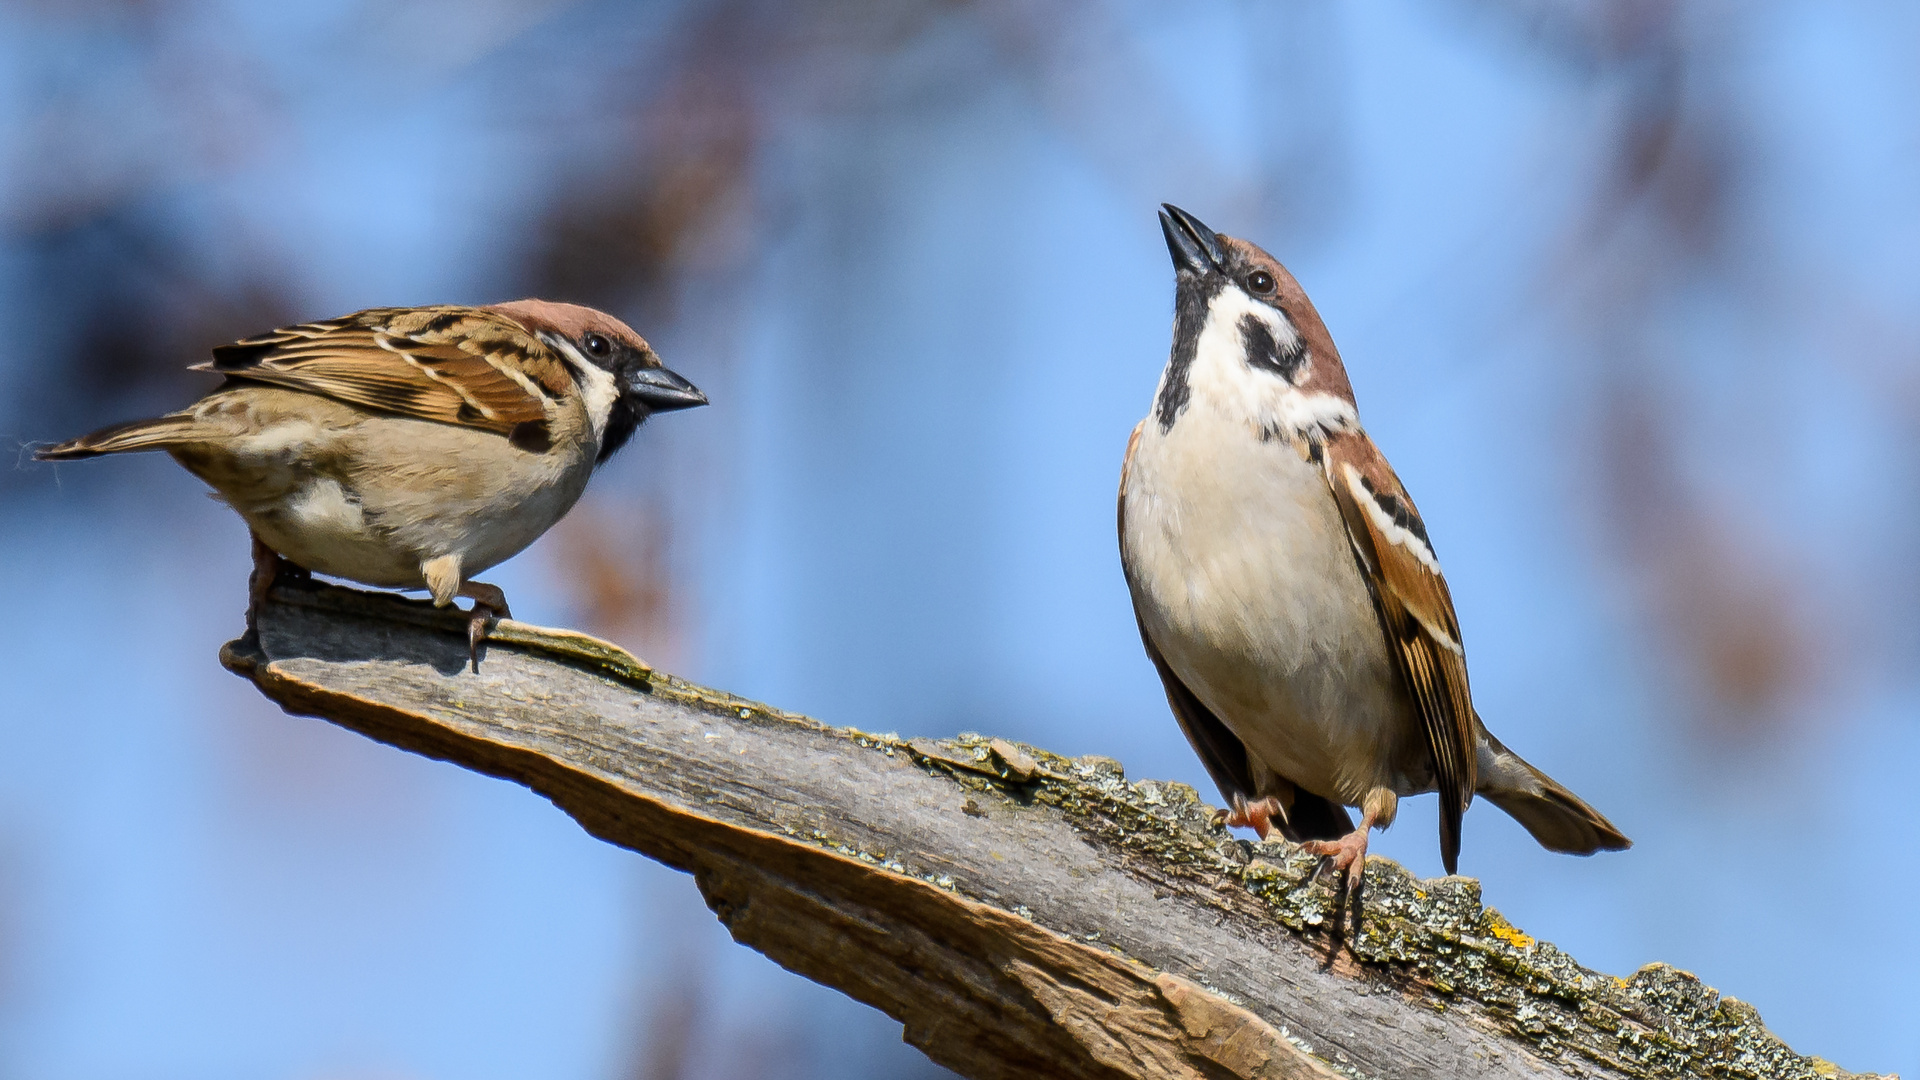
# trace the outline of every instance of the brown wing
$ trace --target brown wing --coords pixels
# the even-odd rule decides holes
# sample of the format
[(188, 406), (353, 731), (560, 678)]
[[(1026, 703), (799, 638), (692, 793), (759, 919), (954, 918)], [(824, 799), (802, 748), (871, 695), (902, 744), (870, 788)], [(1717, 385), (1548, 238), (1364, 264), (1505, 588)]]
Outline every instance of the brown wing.
[(1440, 819), (1442, 859), (1449, 873), (1456, 871), (1462, 817), (1477, 787), (1475, 722), (1461, 638), (1450, 594), (1418, 512), (1385, 459), (1364, 433), (1351, 431), (1329, 438), (1324, 458), (1328, 482), (1341, 509), (1362, 571), (1367, 575), (1391, 653), (1422, 722), (1432, 755), (1442, 812)]
[(337, 319), (289, 327), (216, 348), (213, 362), (195, 366), (234, 378), (306, 391), (382, 412), (508, 433), (519, 425), (546, 421), (550, 405), (572, 391), (572, 381), (561, 359), (546, 344), (508, 317), (474, 307), (370, 309)]
[[(1352, 822), (1344, 807), (1296, 786), (1252, 759), (1242, 741), (1191, 691), (1168, 664), (1136, 611), (1136, 619), (1145, 649), (1163, 683), (1168, 703), (1180, 728), (1230, 807), (1237, 797), (1247, 802), (1271, 793), (1289, 808), (1279, 823), (1282, 834), (1295, 843), (1312, 839), (1336, 839), (1352, 830)], [(1124, 463), (1117, 516), (1122, 545), (1125, 541), (1126, 467)], [(1126, 462), (1130, 463), (1139, 435), (1137, 426), (1129, 443)]]

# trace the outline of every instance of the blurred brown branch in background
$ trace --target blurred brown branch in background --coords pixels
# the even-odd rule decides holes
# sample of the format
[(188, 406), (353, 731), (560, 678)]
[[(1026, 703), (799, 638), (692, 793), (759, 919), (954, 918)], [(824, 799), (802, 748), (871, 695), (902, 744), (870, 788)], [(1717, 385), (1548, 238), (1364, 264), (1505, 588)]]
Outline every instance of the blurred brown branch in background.
[[(636, 1012), (637, 1025), (634, 1042), (634, 1059), (623, 1080), (692, 1080), (701, 1073), (700, 1064), (713, 1064), (714, 1047), (700, 1039), (709, 993), (708, 971), (711, 959), (691, 952), (685, 937), (668, 950), (669, 964), (662, 970), (647, 971), (646, 992)], [(735, 1072), (729, 1074), (753, 1080), (766, 1074), (759, 1071)]]
[(1810, 723), (1832, 710), (1814, 708), (1807, 691), (1831, 675), (1819, 628), (1829, 614), (1815, 609), (1808, 579), (1822, 570), (1736, 488), (1722, 464), (1746, 453), (1702, 421), (1725, 410), (1722, 398), (1747, 399), (1749, 386), (1699, 382), (1681, 355), (1681, 313), (1706, 301), (1728, 307), (1739, 325), (1758, 328), (1816, 316), (1793, 283), (1765, 270), (1773, 237), (1745, 195), (1755, 186), (1762, 163), (1747, 126), (1741, 91), (1728, 77), (1743, 41), (1742, 20), (1724, 6), (1692, 0), (1632, 0), (1622, 3), (1477, 0), (1469, 5), (1527, 49), (1557, 62), (1607, 108), (1608, 122), (1587, 129), (1588, 154), (1600, 167), (1584, 204), (1574, 202), (1548, 282), (1568, 313), (1566, 328), (1591, 386), (1581, 395), (1594, 465), (1590, 485), (1606, 550), (1630, 584), (1626, 596), (1657, 644), (1651, 652), (1690, 694), (1681, 711), (1707, 743), (1751, 747), (1774, 743), (1783, 723)]
[(1606, 418), (1606, 492), (1613, 510), (1608, 519), (1634, 583), (1633, 596), (1656, 621), (1679, 666), (1694, 673), (1706, 691), (1694, 714), (1712, 726), (1704, 733), (1716, 741), (1750, 743), (1768, 737), (1822, 659), (1807, 628), (1807, 600), (1796, 592), (1798, 577), (1780, 566), (1778, 554), (1763, 546), (1729, 514), (1725, 496), (1690, 482), (1674, 467), (1679, 448), (1666, 434), (1678, 420), (1669, 404), (1641, 390), (1621, 387)]

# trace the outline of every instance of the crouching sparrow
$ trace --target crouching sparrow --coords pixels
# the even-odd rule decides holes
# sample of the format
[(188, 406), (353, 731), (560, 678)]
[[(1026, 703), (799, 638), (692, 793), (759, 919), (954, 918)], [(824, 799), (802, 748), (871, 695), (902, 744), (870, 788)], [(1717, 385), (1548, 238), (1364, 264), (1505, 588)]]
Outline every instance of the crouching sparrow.
[[(1631, 841), (1577, 796), (1503, 746), (1483, 725), (1471, 701), (1462, 639), (1445, 580), (1415, 505), (1359, 422), (1351, 386), (1332, 338), (1300, 286), (1281, 264), (1252, 244), (1215, 233), (1189, 214), (1167, 205), (1160, 219), (1177, 273), (1173, 346), (1148, 415), (1131, 434), (1119, 493), (1119, 536), (1123, 565), (1147, 653), (1160, 675), (1174, 715), (1231, 808), (1226, 820), (1266, 835), (1273, 827), (1346, 872), (1349, 891), (1360, 885), (1369, 831), (1392, 823), (1399, 797), (1434, 791), (1440, 795), (1440, 853), (1448, 873), (1456, 872), (1462, 815), (1477, 792), (1515, 818), (1547, 849), (1577, 854), (1627, 848)], [(1345, 807), (1362, 811), (1356, 828)]]
[(597, 310), (569, 304), (524, 300), (484, 307), (442, 306), (376, 309), (282, 329), (214, 349), (212, 361), (193, 368), (225, 376), (225, 383), (190, 407), (161, 417), (117, 425), (35, 452), (38, 459), (54, 461), (162, 449), (208, 485), (247, 522), (255, 552), (247, 623), (252, 632), (263, 597), (283, 570), (314, 571), (379, 587), (429, 590), (437, 607), (470, 597), (469, 644), (474, 671), (489, 618), (510, 615), (500, 589), (471, 579), (527, 547), (574, 506), (595, 467), (621, 448), (649, 414), (706, 404), (699, 389), (663, 366), (649, 345), (624, 323)]

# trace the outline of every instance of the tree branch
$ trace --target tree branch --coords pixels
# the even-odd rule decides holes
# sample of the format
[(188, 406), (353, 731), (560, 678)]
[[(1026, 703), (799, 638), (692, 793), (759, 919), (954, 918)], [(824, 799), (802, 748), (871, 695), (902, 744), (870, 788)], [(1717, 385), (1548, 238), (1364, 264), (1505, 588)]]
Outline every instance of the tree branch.
[(1388, 859), (1368, 860), (1363, 929), (1337, 936), (1331, 887), (1312, 880), (1316, 860), (1279, 841), (1254, 846), (1227, 836), (1187, 785), (1127, 780), (1109, 758), (1070, 759), (976, 735), (932, 742), (839, 729), (657, 673), (614, 646), (577, 634), (500, 622), (477, 675), (465, 673), (464, 617), (419, 602), (325, 586), (282, 586), (261, 614), (259, 640), (228, 643), (221, 661), (291, 713), (319, 716), (386, 743), (524, 784), (549, 798), (594, 835), (688, 872), (736, 941), (902, 1020), (907, 1041), (967, 1077), (1203, 1078), (1726, 1077), (1809, 1080), (1849, 1075), (1791, 1050), (1765, 1030), (1755, 1010), (1670, 967), (1653, 964), (1625, 980), (1589, 971), (1480, 905), (1478, 882), (1460, 877), (1418, 881)]

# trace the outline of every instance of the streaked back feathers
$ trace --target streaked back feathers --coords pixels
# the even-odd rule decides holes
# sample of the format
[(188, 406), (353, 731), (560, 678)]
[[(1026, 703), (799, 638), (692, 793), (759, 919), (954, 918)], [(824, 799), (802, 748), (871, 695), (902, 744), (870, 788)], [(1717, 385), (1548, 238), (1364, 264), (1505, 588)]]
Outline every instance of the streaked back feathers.
[[(579, 396), (587, 406), (601, 461), (620, 447), (645, 415), (645, 406), (627, 399), (625, 372), (661, 368), (659, 358), (641, 337), (617, 319), (587, 307), (536, 300), (520, 300), (488, 307), (442, 306), (368, 309), (338, 318), (289, 326), (214, 348), (212, 360), (191, 368), (227, 376), (228, 384), (264, 385), (313, 394), (372, 412), (477, 429), (507, 437), (517, 446), (533, 450), (548, 446), (556, 408)], [(192, 409), (163, 417), (113, 426), (36, 452), (41, 460), (66, 460), (103, 454), (168, 448), (192, 437)]]

